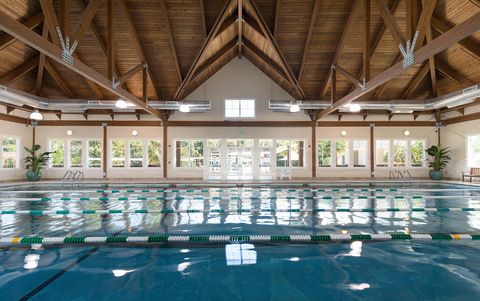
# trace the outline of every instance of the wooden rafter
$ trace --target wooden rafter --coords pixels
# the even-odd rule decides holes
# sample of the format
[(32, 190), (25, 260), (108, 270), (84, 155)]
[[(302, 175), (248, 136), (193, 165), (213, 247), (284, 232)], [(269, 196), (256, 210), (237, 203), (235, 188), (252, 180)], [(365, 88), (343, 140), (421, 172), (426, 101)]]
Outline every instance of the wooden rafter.
[(207, 36), (207, 30), (205, 14), (205, 9), (204, 0), (199, 0), (200, 13), (201, 21), (203, 36), (205, 39)]
[(287, 81), (288, 81), (287, 75), (284, 72), (284, 71), (281, 66), (280, 66), (268, 56), (263, 53), (254, 43), (245, 38), (246, 39), (243, 39), (244, 46), (248, 48), (262, 61), (266, 64), (270, 66), (275, 72)]
[(276, 0), (275, 9), (274, 27), (274, 37), (277, 38), (278, 38), (278, 28), (280, 13), (281, 0)]
[[(450, 47), (461, 40), (480, 30), (480, 13), (477, 13), (434, 40), (429, 44), (421, 48), (414, 53), (415, 58), (414, 63), (417, 64), (421, 63), (429, 58)], [(319, 113), (320, 117), (327, 115), (335, 111), (342, 106), (347, 104), (355, 100), (397, 76), (404, 71), (402, 62), (399, 62), (366, 83), (365, 89), (357, 89), (336, 102), (331, 108), (323, 110)]]
[[(473, 39), (469, 38), (459, 41), (458, 44), (468, 53), (478, 60), (480, 60), (480, 45), (476, 43)], [(451, 27), (445, 24), (439, 20), (435, 18), (431, 18), (431, 25), (434, 29), (443, 34), (451, 29)]]
[(168, 36), (169, 44), (170, 49), (175, 66), (176, 71), (178, 80), (180, 84), (182, 81), (182, 75), (179, 63), (178, 61), (176, 49), (171, 28), (168, 14), (167, 7), (164, 0), (160, 0), (160, 6), (162, 14), (162, 18), (164, 21), (166, 26), (165, 27)]
[(429, 72), (429, 64), (427, 63), (422, 66), (422, 67), (416, 75), (410, 82), (405, 89), (401, 97), (402, 99), (407, 98), (415, 91), (422, 82), (426, 76)]
[(407, 0), (406, 19), (406, 29), (407, 39), (412, 40), (414, 36), (415, 32), (414, 31), (417, 26), (417, 0)]
[[(437, 98), (438, 94), (438, 88), (436, 74), (435, 58), (433, 56), (429, 58), (429, 63), (428, 61), (432, 90), (432, 96)], [(426, 36), (427, 43), (431, 43), (433, 39), (431, 25), (429, 24), (427, 29)], [(426, 0), (423, 0), (423, 6), (425, 2), (425, 1)]]
[[(347, 36), (350, 31), (355, 19), (355, 15), (359, 8), (362, 1), (354, 1), (350, 11), (342, 32), (338, 41), (335, 52), (332, 57), (330, 61), (330, 66), (336, 63), (342, 51), (346, 41)], [(331, 82), (330, 83), (331, 77), (331, 67), (325, 76), (322, 87), (320, 91), (319, 99), (324, 99)]]
[(157, 110), (147, 107), (143, 101), (137, 98), (127, 91), (118, 87), (116, 89), (112, 87), (112, 82), (93, 69), (84, 64), (79, 60), (74, 60), (73, 66), (62, 60), (60, 49), (48, 41), (26, 27), (0, 10), (0, 29), (15, 37), (19, 40), (40, 52), (44, 53), (45, 55), (75, 72), (87, 78), (112, 93), (124, 99), (137, 105), (157, 117), (161, 118), (162, 116)]
[(2, 76), (0, 78), (0, 84), (3, 85), (9, 85), (11, 84), (20, 78), (25, 74), (37, 67), (38, 63), (38, 57), (33, 57), (35, 58), (30, 59), (19, 66), (8, 72)]
[(239, 49), (238, 54), (238, 58), (241, 58), (242, 56), (242, 42), (243, 32), (242, 34), (243, 26), (243, 5), (242, 0), (237, 0), (238, 4), (238, 19), (239, 19), (237, 23), (238, 23), (238, 47)]
[(59, 23), (57, 18), (55, 12), (52, 2), (52, 0), (40, 0), (40, 4), (45, 18), (44, 21), (44, 27), (46, 24), (50, 33), (50, 36), (55, 46), (60, 47), (60, 40), (57, 34), (56, 28), (59, 27)]
[[(321, 0), (315, 0), (315, 1), (311, 17), (308, 31), (301, 62), (299, 71), (298, 76), (297, 78), (299, 83), (301, 83), (305, 72), (305, 64), (308, 58), (308, 54), (312, 43), (312, 39), (315, 29), (316, 22), (318, 18), (318, 15), (320, 11), (321, 4)], [(277, 0), (277, 3), (281, 1)]]
[(435, 0), (428, 0), (430, 1), (426, 1), (421, 13), (416, 30), (418, 32), (419, 32), (415, 47), (416, 49), (420, 48), (423, 44), (423, 40), (424, 40), (428, 30), (430, 26), (430, 23), (435, 6), (437, 1)]
[(436, 67), (438, 71), (451, 80), (464, 88), (470, 87), (471, 86), (475, 84), (475, 83), (465, 76), (458, 71), (454, 69), (446, 63), (442, 61), (437, 59), (436, 62)]
[[(32, 29), (36, 27), (42, 23), (44, 19), (43, 13), (40, 13), (36, 15), (23, 22), (24, 25), (30, 29)], [(13, 37), (5, 33), (4, 33), (0, 35), (0, 51), (1, 51), (16, 41), (17, 40)]]
[[(44, 54), (40, 53), (38, 66), (37, 73), (36, 82), (34, 92), (37, 96), (40, 92), (42, 85), (43, 77), (45, 62), (46, 59)], [(48, 29), (46, 25), (44, 25), (42, 31), (42, 37), (46, 39), (48, 38)]]
[[(88, 27), (93, 27), (91, 23), (92, 23), (94, 17), (99, 7), (102, 2), (101, 0), (93, 0), (89, 2), (88, 6), (85, 7), (81, 19), (80, 17), (80, 22), (72, 35), (71, 40), (79, 42), (83, 36), (86, 31)], [(80, 5), (82, 8), (83, 1), (80, 1)]]
[(116, 84), (120, 85), (124, 83), (129, 79), (142, 70), (146, 68), (145, 64), (141, 63), (124, 74), (115, 81)]
[(108, 47), (107, 62), (107, 78), (110, 80), (114, 80), (114, 72), (116, 64), (115, 63), (115, 33), (114, 14), (115, 16), (114, 9), (114, 0), (107, 0), (107, 36), (108, 44), (107, 42)]
[(362, 85), (363, 83), (363, 82), (356, 78), (350, 73), (339, 65), (337, 64), (336, 64), (332, 66), (332, 67), (341, 74), (347, 79), (353, 83), (357, 85)]
[(59, 3), (59, 23), (61, 31), (64, 36), (69, 36), (70, 34), (70, 7), (71, 1), (69, 0), (60, 0)]
[(62, 77), (54, 67), (48, 60), (45, 60), (45, 68), (46, 70), (53, 79), (58, 86), (62, 90), (64, 94), (70, 98), (71, 98), (75, 97), (72, 91), (65, 82)]
[(401, 30), (397, 23), (394, 19), (387, 5), (385, 0), (375, 0), (376, 5), (381, 16), (387, 28), (391, 34), (398, 46), (399, 44), (404, 45), (406, 40), (405, 36)]
[(204, 71), (208, 69), (208, 67), (225, 55), (230, 50), (237, 45), (237, 40), (233, 39), (229, 42), (203, 63), (198, 67), (195, 77), (192, 79), (198, 78)]
[(363, 72), (365, 81), (370, 80), (370, 48), (371, 43), (370, 38), (370, 32), (371, 10), (371, 0), (363, 0), (363, 54), (362, 52), (363, 58), (362, 62), (363, 64)]

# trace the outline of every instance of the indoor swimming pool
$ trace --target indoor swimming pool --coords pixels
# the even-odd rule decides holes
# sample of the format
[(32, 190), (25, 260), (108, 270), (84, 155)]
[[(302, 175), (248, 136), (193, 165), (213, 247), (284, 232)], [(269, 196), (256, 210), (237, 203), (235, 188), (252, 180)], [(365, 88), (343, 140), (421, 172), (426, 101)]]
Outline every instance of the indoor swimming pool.
[(60, 297), (64, 300), (185, 300), (446, 300), (475, 300), (480, 293), (480, 186), (424, 183), (379, 183), (354, 182), (345, 184), (319, 183), (247, 184), (241, 185), (213, 184), (85, 184), (78, 186), (49, 184), (4, 186), (0, 188), (0, 300), (49, 300)]

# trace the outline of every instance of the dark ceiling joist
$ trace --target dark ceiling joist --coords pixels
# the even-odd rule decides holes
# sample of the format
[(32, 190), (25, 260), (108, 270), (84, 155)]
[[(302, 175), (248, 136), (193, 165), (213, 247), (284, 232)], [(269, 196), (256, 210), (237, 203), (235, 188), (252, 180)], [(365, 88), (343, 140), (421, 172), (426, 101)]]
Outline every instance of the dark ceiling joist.
[(157, 110), (147, 107), (145, 103), (128, 92), (118, 87), (116, 89), (112, 87), (112, 82), (93, 69), (84, 64), (79, 60), (74, 60), (73, 65), (70, 64), (62, 60), (61, 52), (59, 48), (26, 27), (0, 10), (0, 29), (15, 37), (19, 40), (40, 52), (44, 53), (45, 55), (75, 72), (85, 77), (94, 82), (108, 91), (118, 96), (139, 106), (149, 112), (153, 115), (160, 118), (161, 114)]
[[(320, 13), (321, 4), (321, 0), (315, 0), (315, 1), (311, 17), (310, 18), (310, 22), (306, 40), (305, 42), (304, 49), (300, 66), (299, 73), (297, 77), (299, 83), (301, 83), (305, 72), (305, 64), (308, 58), (308, 56), (312, 42), (313, 38), (312, 39), (316, 26), (316, 22), (318, 18), (318, 14)], [(277, 0), (277, 3), (281, 1)]]
[(458, 71), (454, 69), (446, 63), (442, 61), (437, 59), (436, 62), (436, 66), (437, 70), (452, 81), (465, 88), (469, 87), (475, 84), (475, 83), (465, 76)]
[[(480, 45), (475, 42), (472, 38), (466, 38), (466, 39), (459, 41), (458, 44), (468, 53), (475, 58), (480, 61)], [(431, 26), (436, 30), (442, 34), (450, 30), (452, 28), (439, 20), (435, 18), (431, 18)]]
[(0, 84), (3, 85), (9, 85), (17, 80), (25, 74), (37, 67), (39, 59), (38, 57), (33, 57), (35, 58), (30, 59), (19, 66), (0, 77)]
[[(479, 12), (440, 36), (425, 46), (421, 48), (414, 53), (415, 58), (414, 63), (417, 64), (422, 63), (430, 57), (435, 55), (447, 49), (456, 43), (480, 30), (480, 12)], [(351, 102), (368, 93), (388, 81), (394, 78), (404, 72), (402, 61), (398, 63), (381, 73), (367, 83), (364, 90), (358, 88), (333, 104), (331, 108), (323, 110), (318, 114), (321, 116), (325, 116), (337, 110), (342, 106)]]
[[(40, 13), (23, 22), (24, 25), (30, 29), (32, 29), (36, 27), (42, 23), (44, 19), (43, 13)], [(16, 41), (17, 40), (13, 37), (7, 34), (4, 33), (0, 35), (0, 51), (4, 50), (7, 47)]]
[[(351, 29), (354, 22), (356, 13), (359, 9), (362, 1), (352, 1), (353, 3), (345, 24), (341, 35), (337, 43), (336, 49), (332, 57), (331, 61), (330, 66), (334, 65), (337, 61), (342, 51), (346, 41), (347, 36)], [(331, 67), (325, 75), (322, 87), (320, 91), (319, 99), (324, 99), (330, 85), (332, 77), (331, 74)]]

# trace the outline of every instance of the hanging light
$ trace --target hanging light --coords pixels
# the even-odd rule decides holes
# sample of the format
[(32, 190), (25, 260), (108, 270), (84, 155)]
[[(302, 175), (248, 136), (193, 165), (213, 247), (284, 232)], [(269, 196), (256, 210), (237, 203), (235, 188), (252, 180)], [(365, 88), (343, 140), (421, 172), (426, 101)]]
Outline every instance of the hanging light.
[(189, 113), (190, 111), (190, 106), (188, 104), (184, 103), (182, 103), (181, 105), (180, 103), (179, 111), (183, 113)]
[(359, 104), (355, 103), (351, 104), (349, 106), (349, 111), (352, 112), (360, 112), (361, 110), (361, 106)]
[(128, 103), (124, 100), (122, 99), (120, 99), (116, 101), (115, 106), (117, 108), (122, 109), (126, 109), (128, 107)]
[(40, 121), (38, 120), (43, 120), (43, 116), (38, 110), (36, 110), (32, 112), (31, 113), (29, 117), (31, 120)]
[(295, 113), (300, 111), (300, 107), (299, 106), (296, 102), (292, 102), (290, 106), (290, 111), (291, 113)]

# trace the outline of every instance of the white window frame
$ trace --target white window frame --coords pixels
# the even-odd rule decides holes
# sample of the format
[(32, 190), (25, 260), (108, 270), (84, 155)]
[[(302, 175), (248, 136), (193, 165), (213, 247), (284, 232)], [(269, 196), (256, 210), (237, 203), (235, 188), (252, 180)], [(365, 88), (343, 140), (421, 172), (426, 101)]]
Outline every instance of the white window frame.
[[(85, 154), (85, 141), (81, 139), (67, 139), (65, 140), (66, 144), (66, 148), (67, 152), (66, 154), (67, 160), (67, 164), (64, 164), (70, 169), (81, 169), (85, 168), (84, 156)], [(81, 166), (79, 167), (72, 167), (72, 163), (71, 144), (75, 141), (80, 141), (81, 143), (81, 163), (80, 161)]]
[[(20, 168), (20, 162), (21, 146), (22, 146), (20, 137), (15, 135), (0, 134), (1, 141), (0, 156), (1, 159), (0, 170), (6, 171), (19, 170)], [(12, 138), (16, 140), (16, 149), (15, 158), (16, 166), (13, 168), (4, 168), (3, 165), (3, 139), (5, 138)]]
[[(206, 167), (205, 158), (206, 140), (208, 140), (209, 139), (199, 138), (180, 138), (174, 140), (174, 143), (172, 148), (174, 161), (173, 167), (177, 169), (185, 169), (200, 170)], [(202, 141), (203, 143), (203, 162), (202, 166), (177, 166), (177, 155), (176, 157), (177, 143), (179, 141), (189, 141), (187, 142), (196, 141)], [(189, 146), (189, 157), (191, 153), (191, 148)], [(225, 139), (221, 139), (225, 141), (227, 140)], [(222, 140), (222, 144), (223, 146), (223, 142)]]
[[(162, 159), (160, 163), (160, 167), (148, 167), (148, 143), (151, 141), (159, 141), (162, 147), (161, 152), (161, 156), (163, 159), (163, 142), (161, 137), (145, 138), (137, 138), (139, 139), (131, 138), (125, 138), (119, 137), (117, 138), (110, 138), (108, 145), (109, 149), (108, 158), (108, 165), (110, 169), (118, 170), (127, 169), (141, 170), (146, 169), (159, 169), (164, 164)], [(113, 158), (112, 156), (113, 152), (112, 141), (125, 141), (125, 156), (124, 158), (125, 162), (124, 167), (113, 167)], [(143, 152), (142, 163), (142, 167), (130, 167), (131, 160), (130, 155), (130, 141), (140, 141), (143, 145), (142, 154)]]
[[(224, 107), (224, 120), (237, 120), (241, 119), (252, 120), (256, 118), (257, 110), (257, 102), (255, 98), (226, 98), (223, 103)], [(227, 101), (239, 101), (239, 107), (238, 111), (239, 115), (237, 116), (230, 117), (226, 115), (227, 111)], [(253, 117), (242, 117), (242, 101), (253, 101)]]
[[(303, 138), (275, 138), (274, 140), (273, 138), (274, 147), (273, 145), (274, 153), (274, 157), (275, 167), (278, 169), (284, 169), (286, 168), (291, 169), (295, 169), (299, 170), (308, 168), (306, 160), (307, 159), (306, 152), (307, 148), (308, 150), (307, 139)], [(277, 159), (276, 161), (277, 149), (277, 141), (286, 141), (284, 140), (291, 141), (302, 141), (303, 143), (303, 166), (291, 166), (290, 162), (289, 161), (289, 166), (285, 166), (285, 167), (276, 165)], [(289, 153), (291, 149), (289, 146)]]
[[(150, 168), (157, 169), (162, 167), (163, 165), (163, 142), (161, 138), (156, 138), (158, 139), (152, 138), (148, 139), (144, 139), (145, 146), (144, 149), (144, 167), (146, 168)], [(152, 141), (160, 142), (160, 166), (149, 166), (149, 160), (148, 153), (149, 143)]]
[[(48, 150), (49, 152), (53, 152), (54, 151), (52, 146), (53, 141), (63, 141), (64, 148), (63, 165), (64, 166), (60, 167), (53, 166), (53, 159), (52, 157), (49, 161), (48, 168), (53, 169), (64, 169), (68, 168), (68, 163), (67, 159), (68, 155), (68, 139), (62, 138), (49, 138), (47, 142), (48, 144)], [(50, 156), (53, 157), (53, 155)]]
[(466, 164), (465, 162), (466, 168), (468, 168), (469, 169), (473, 167), (480, 167), (478, 166), (470, 165), (469, 158), (469, 141), (471, 138), (472, 137), (476, 137), (476, 136), (480, 137), (480, 133), (476, 133), (474, 134), (470, 134), (466, 135), (465, 144), (465, 152)]
[[(390, 140), (390, 164), (392, 168), (398, 169), (409, 168), (410, 166), (410, 139), (400, 138), (393, 138), (391, 139)], [(394, 157), (394, 142), (396, 141), (404, 141), (406, 150), (405, 151), (405, 166), (395, 166)]]
[[(375, 155), (374, 159), (375, 161), (375, 168), (382, 169), (422, 169), (427, 167), (426, 163), (427, 159), (425, 153), (423, 153), (423, 166), (412, 166), (411, 159), (411, 147), (412, 141), (423, 141), (424, 152), (427, 146), (426, 139), (422, 138), (408, 138), (408, 139), (400, 137), (401, 138), (381, 138), (375, 139), (375, 149), (374, 147)], [(376, 144), (377, 140), (389, 141), (389, 161), (388, 166), (377, 166), (377, 161), (376, 154), (377, 156), (376, 148)], [(394, 141), (406, 141), (406, 162), (405, 166), (394, 166), (394, 158), (393, 149)]]
[[(109, 162), (109, 168), (114, 169), (116, 170), (121, 169), (129, 168), (128, 156), (129, 148), (129, 139), (125, 138), (111, 138), (113, 139), (109, 139), (109, 154), (108, 158)], [(122, 159), (120, 158), (114, 158), (113, 155), (113, 141), (123, 141), (125, 142), (124, 149), (124, 166), (122, 167), (114, 167), (113, 164), (113, 160), (116, 159)]]
[[(392, 150), (392, 140), (394, 139), (386, 138), (379, 138), (374, 140), (374, 161), (373, 163), (375, 167), (375, 169), (386, 169), (391, 168), (392, 164), (392, 157), (393, 159)], [(389, 145), (388, 154), (388, 159), (387, 166), (378, 166), (377, 162), (377, 141), (388, 141), (388, 147)]]
[[(90, 169), (97, 170), (103, 167), (104, 162), (103, 161), (104, 153), (103, 155), (104, 150), (103, 143), (102, 139), (86, 139), (84, 142), (85, 147), (84, 154), (85, 152), (84, 159), (85, 157), (84, 169)], [(89, 142), (93, 141), (92, 142), (98, 141), (99, 143), (100, 141), (101, 151), (101, 155), (99, 159), (95, 158), (90, 158), (89, 155)], [(90, 161), (94, 161), (92, 160), (100, 160), (100, 167), (90, 167), (89, 165)]]
[[(409, 162), (408, 167), (414, 169), (419, 169), (426, 168), (427, 166), (427, 159), (425, 149), (426, 151), (426, 140), (422, 138), (410, 138), (408, 142), (408, 158)], [(412, 165), (411, 156), (411, 146), (413, 141), (421, 141), (423, 144), (423, 153), (422, 151), (423, 158), (422, 162), (423, 162), (422, 166), (414, 166)]]
[[(322, 137), (320, 138), (316, 138), (317, 143), (315, 151), (318, 151), (318, 141), (329, 141), (331, 144), (331, 166), (318, 166), (318, 153), (316, 155), (316, 160), (317, 160), (316, 164), (316, 168), (321, 169), (333, 168), (334, 169), (351, 169), (356, 170), (369, 169), (371, 163), (369, 153), (370, 155), (369, 143), (369, 139), (360, 137), (358, 138), (326, 138)], [(366, 165), (357, 167), (353, 166), (353, 141), (366, 141)], [(348, 144), (348, 166), (337, 166), (337, 158), (336, 145), (337, 141), (346, 141)]]

